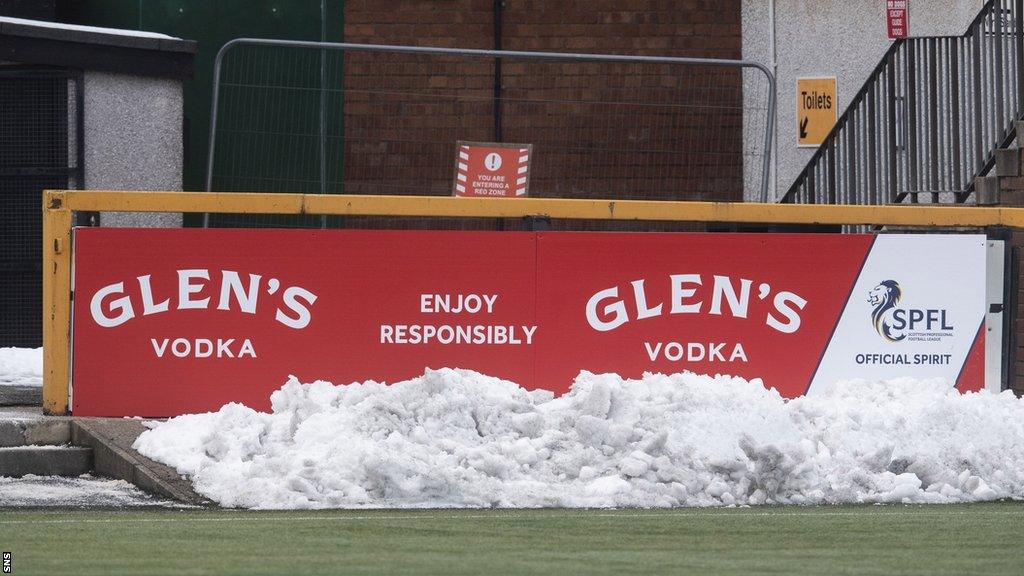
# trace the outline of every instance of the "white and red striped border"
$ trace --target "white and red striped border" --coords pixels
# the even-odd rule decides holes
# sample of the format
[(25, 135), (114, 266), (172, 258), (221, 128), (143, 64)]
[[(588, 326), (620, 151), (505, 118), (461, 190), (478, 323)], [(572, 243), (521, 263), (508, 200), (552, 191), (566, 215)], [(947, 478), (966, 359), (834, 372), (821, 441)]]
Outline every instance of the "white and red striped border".
[(466, 195), (469, 176), (470, 149), (474, 147), (489, 148), (517, 148), (518, 154), (516, 170), (515, 196), (523, 197), (528, 195), (531, 147), (527, 145), (492, 143), (482, 143), (464, 144), (460, 142), (458, 154), (455, 188), (456, 195)]

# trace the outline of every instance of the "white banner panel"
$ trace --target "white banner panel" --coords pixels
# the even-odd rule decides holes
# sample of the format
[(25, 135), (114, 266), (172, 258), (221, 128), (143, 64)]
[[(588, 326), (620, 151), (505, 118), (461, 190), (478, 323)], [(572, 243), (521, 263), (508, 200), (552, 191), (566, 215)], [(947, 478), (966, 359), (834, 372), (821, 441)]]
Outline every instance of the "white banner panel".
[(984, 235), (894, 235), (878, 235), (872, 246), (809, 388), (808, 394), (822, 393), (837, 381), (853, 377), (882, 379), (906, 376), (918, 378), (941, 377), (955, 384), (976, 340), (985, 317), (986, 239)]

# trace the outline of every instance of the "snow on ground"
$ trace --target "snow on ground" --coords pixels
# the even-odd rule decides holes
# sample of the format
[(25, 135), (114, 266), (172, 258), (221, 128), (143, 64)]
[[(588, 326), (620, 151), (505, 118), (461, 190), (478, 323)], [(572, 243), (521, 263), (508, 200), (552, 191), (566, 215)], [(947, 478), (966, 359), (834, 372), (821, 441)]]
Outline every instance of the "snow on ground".
[(90, 507), (178, 506), (176, 503), (154, 498), (125, 481), (94, 477), (88, 474), (76, 477), (36, 476), (31, 475), (20, 478), (0, 477), (0, 506), (7, 507), (73, 506)]
[(42, 386), (43, 348), (0, 348), (0, 386)]
[(786, 401), (757, 380), (688, 374), (648, 375), (638, 381), (581, 372), (569, 393), (561, 398), (469, 371), (444, 369), (389, 386), (371, 381), (344, 386), (290, 381), (272, 395), (272, 413), (261, 413), (232, 402), (214, 413), (183, 416), (152, 425), (134, 444), (138, 451), (193, 477), (196, 491), (226, 506), (265, 508), (383, 507), (641, 507), (898, 502), (943, 503), (1024, 497), (1024, 402), (1007, 393), (958, 394), (947, 382), (903, 379), (884, 382), (849, 381), (838, 384), (828, 394)]

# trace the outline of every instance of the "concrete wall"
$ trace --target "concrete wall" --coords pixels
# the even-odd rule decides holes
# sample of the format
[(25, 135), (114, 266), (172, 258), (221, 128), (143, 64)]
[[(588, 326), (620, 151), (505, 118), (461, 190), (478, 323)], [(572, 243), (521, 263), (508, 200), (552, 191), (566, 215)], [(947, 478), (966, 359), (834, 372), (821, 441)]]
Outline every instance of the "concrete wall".
[[(837, 116), (843, 112), (891, 43), (886, 34), (884, 0), (775, 0), (775, 51), (778, 107), (776, 116), (775, 169), (772, 180), (775, 195), (769, 201), (782, 197), (816, 149), (796, 147), (797, 130), (795, 91), (796, 78), (806, 76), (835, 76), (837, 80)], [(983, 0), (909, 0), (908, 32), (912, 36), (960, 35), (981, 9)], [(772, 60), (769, 23), (771, 0), (742, 0), (742, 57), (770, 65)], [(745, 96), (747, 114), (744, 137), (748, 147), (759, 137), (763, 122), (750, 117), (750, 104), (761, 96), (748, 89)], [(759, 173), (748, 168), (745, 173), (745, 199), (756, 199)]]
[[(183, 153), (182, 126), (182, 86), (181, 81), (88, 71), (84, 75), (85, 188), (115, 190), (181, 190)], [(103, 213), (100, 219), (103, 226), (177, 227), (182, 225), (182, 214)]]

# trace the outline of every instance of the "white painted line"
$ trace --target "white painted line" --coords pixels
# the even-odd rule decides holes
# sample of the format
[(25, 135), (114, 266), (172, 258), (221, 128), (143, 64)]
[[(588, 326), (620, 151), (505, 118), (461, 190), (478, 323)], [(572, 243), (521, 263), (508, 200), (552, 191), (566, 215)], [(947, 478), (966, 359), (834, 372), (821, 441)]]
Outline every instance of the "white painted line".
[(457, 175), (458, 180), (463, 182), (467, 181), (467, 177), (465, 173), (459, 172)]
[(518, 173), (521, 174), (523, 174), (527, 173), (528, 170), (528, 166), (520, 166), (518, 169)]
[[(322, 509), (323, 514), (342, 514), (335, 516), (326, 515), (314, 516), (252, 516), (253, 513), (283, 513), (287, 511), (260, 511), (242, 510), (237, 512), (238, 516), (216, 517), (183, 517), (180, 512), (169, 518), (137, 518), (125, 517), (94, 519), (53, 519), (0, 520), (0, 525), (41, 524), (103, 524), (127, 522), (148, 523), (195, 522), (230, 522), (258, 520), (272, 522), (322, 521), (343, 522), (443, 520), (547, 520), (601, 518), (663, 518), (667, 520), (677, 521), (681, 518), (696, 517), (720, 519), (724, 518), (747, 519), (754, 518), (813, 517), (862, 517), (889, 518), (904, 522), (908, 516), (928, 517), (971, 516), (1019, 516), (1024, 518), (1024, 508), (1014, 512), (973, 512), (968, 510), (954, 512), (928, 511), (916, 511), (906, 514), (883, 512), (887, 507), (880, 507), (878, 512), (784, 512), (777, 509), (772, 512), (742, 512), (737, 508), (719, 508), (712, 511), (698, 511), (682, 508), (672, 510), (668, 509), (661, 513), (631, 513), (627, 510), (587, 513), (583, 511), (569, 514), (550, 513), (551, 509), (523, 510), (496, 511), (491, 514), (416, 514), (411, 509), (408, 514), (364, 515), (344, 515), (344, 509)], [(943, 508), (941, 504), (915, 506)]]

